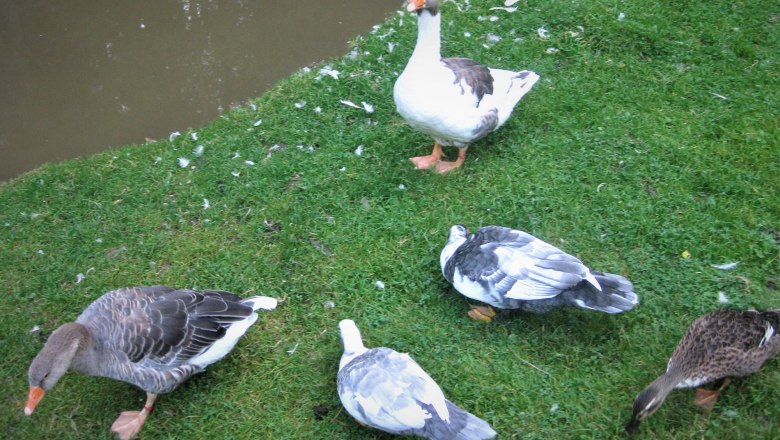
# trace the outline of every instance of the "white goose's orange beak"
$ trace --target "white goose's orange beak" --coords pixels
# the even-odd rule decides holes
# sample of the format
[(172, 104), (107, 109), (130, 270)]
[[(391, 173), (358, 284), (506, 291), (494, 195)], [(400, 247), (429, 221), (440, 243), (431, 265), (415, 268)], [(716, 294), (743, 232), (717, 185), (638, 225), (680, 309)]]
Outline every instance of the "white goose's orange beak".
[(406, 6), (407, 11), (409, 12), (413, 12), (425, 6), (425, 0), (408, 0)]
[(29, 391), (28, 398), (24, 411), (25, 415), (30, 416), (33, 412), (35, 408), (45, 394), (45, 391), (41, 387), (35, 386), (31, 386)]

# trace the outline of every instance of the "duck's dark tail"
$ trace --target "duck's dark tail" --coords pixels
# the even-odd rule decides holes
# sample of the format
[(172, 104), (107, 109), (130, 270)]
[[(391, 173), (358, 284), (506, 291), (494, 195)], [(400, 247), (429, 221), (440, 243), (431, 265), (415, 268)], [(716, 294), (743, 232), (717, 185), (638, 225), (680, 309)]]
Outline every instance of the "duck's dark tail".
[(629, 280), (619, 275), (599, 272), (591, 272), (601, 289), (601, 291), (591, 283), (586, 280), (581, 283), (576, 287), (564, 293), (565, 298), (571, 303), (580, 307), (604, 312), (612, 314), (619, 313), (630, 310), (639, 303), (638, 297), (633, 291), (633, 285)]

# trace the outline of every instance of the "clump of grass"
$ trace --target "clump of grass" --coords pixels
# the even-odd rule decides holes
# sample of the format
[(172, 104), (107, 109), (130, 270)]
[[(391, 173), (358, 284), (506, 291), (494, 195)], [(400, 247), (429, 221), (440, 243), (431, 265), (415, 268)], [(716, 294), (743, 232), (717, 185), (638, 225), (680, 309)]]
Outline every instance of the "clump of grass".
[[(412, 49), (416, 30), (411, 16), (393, 15), (376, 32), (356, 38), (348, 56), (327, 62), (341, 77), (317, 76), (320, 66), (293, 75), (264, 95), (198, 129), (197, 143), (189, 136), (127, 147), (38, 169), (0, 187), (0, 274), (7, 292), (0, 304), (0, 367), (5, 400), (0, 416), (3, 436), (11, 438), (105, 438), (117, 412), (140, 405), (142, 393), (123, 383), (69, 374), (41, 404), (32, 419), (22, 417), (28, 364), (52, 329), (73, 318), (100, 293), (122, 286), (155, 284), (271, 295), (283, 300), (277, 311), (264, 315), (228, 358), (163, 398), (144, 429), (144, 437), (385, 438), (382, 434), (360, 427), (341, 410), (334, 386), (340, 351), (336, 322), (347, 317), (357, 320), (369, 346), (388, 346), (410, 353), (436, 378), (450, 398), (491, 423), (504, 438), (620, 438), (635, 394), (660, 373), (680, 336), (693, 318), (717, 308), (719, 291), (736, 307), (777, 307), (780, 278), (780, 155), (777, 15), (770, 2), (522, 2), (517, 13), (488, 10), (489, 4), (444, 2), (444, 54), (472, 57), (490, 66), (533, 69), (543, 77), (502, 129), (475, 145), (463, 170), (444, 176), (414, 171), (406, 158), (427, 152), (431, 140), (407, 127), (395, 113), (391, 90)], [(439, 273), (438, 254), (453, 222), (474, 228), (490, 224), (518, 227), (578, 255), (592, 268), (624, 274), (633, 280), (643, 303), (629, 314), (610, 316), (572, 309), (541, 316), (516, 313), (486, 326), (466, 319), (467, 301), (450, 289)], [(730, 387), (709, 417), (689, 405), (690, 392), (677, 391), (641, 429), (639, 438), (770, 438), (778, 435), (780, 372), (774, 359), (759, 373)], [(374, 105), (374, 113), (342, 105), (341, 100)], [(733, 271), (717, 270), (710, 265), (738, 261)], [(199, 144), (205, 147), (201, 158), (191, 152)], [(539, 38), (538, 28), (545, 27), (550, 38)], [(180, 156), (192, 162), (180, 168)], [(502, 37), (488, 43), (488, 33)]]

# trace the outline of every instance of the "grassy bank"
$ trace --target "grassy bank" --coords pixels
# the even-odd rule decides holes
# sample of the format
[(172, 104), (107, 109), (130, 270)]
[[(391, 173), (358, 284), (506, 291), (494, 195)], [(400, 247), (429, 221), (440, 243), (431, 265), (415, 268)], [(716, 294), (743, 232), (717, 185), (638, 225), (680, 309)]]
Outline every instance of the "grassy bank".
[[(393, 109), (392, 86), (412, 50), (416, 27), (411, 15), (394, 15), (372, 33), (354, 40), (349, 55), (295, 74), (266, 93), (207, 125), (166, 140), (127, 147), (39, 169), (0, 186), (0, 274), (5, 290), (0, 303), (0, 380), (3, 390), (0, 436), (8, 438), (108, 438), (110, 424), (121, 410), (141, 408), (144, 393), (124, 383), (69, 374), (43, 401), (31, 419), (22, 414), (27, 392), (26, 369), (48, 334), (104, 292), (122, 286), (158, 284), (276, 296), (281, 307), (264, 315), (228, 358), (161, 399), (141, 438), (229, 438), (334, 439), (387, 437), (358, 425), (342, 410), (334, 387), (341, 349), (336, 322), (349, 316), (360, 325), (368, 346), (387, 346), (410, 353), (439, 383), (451, 399), (490, 422), (504, 439), (620, 438), (636, 394), (663, 370), (676, 342), (693, 318), (720, 307), (719, 291), (736, 307), (780, 308), (780, 157), (778, 4), (770, 1), (520, 1), (517, 13), (488, 9), (503, 2), (443, 3), (444, 54), (471, 57), (491, 66), (533, 69), (543, 77), (502, 129), (474, 146), (463, 169), (446, 176), (414, 171), (406, 158), (428, 153), (431, 140), (407, 127)], [(473, 228), (491, 224), (517, 227), (562, 247), (594, 268), (630, 277), (643, 303), (628, 314), (611, 316), (571, 308), (540, 317), (519, 312), (487, 325), (467, 319), (468, 301), (452, 290), (439, 273), (438, 256), (453, 222)], [(639, 431), (638, 439), (736, 438), (761, 439), (780, 436), (780, 360), (774, 359), (758, 374), (732, 384), (709, 416), (690, 405), (692, 391), (676, 391)], [(373, 112), (343, 104), (342, 100), (373, 105)], [(737, 268), (726, 272), (711, 265), (739, 261)], [(338, 78), (318, 73), (326, 65), (339, 72)], [(330, 410), (319, 421), (313, 408)]]

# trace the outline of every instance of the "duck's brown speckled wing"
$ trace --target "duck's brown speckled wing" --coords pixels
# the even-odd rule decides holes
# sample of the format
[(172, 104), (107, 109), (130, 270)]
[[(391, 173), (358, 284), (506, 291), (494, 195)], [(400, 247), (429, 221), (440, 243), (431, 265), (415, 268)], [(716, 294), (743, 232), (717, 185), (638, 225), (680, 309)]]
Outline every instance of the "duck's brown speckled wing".
[(669, 369), (674, 368), (688, 371), (691, 382), (705, 378), (709, 381), (730, 376), (745, 376), (758, 370), (765, 361), (780, 352), (780, 311), (770, 311), (764, 312), (723, 309), (701, 317), (694, 321), (684, 335), (674, 352), (670, 361)]

